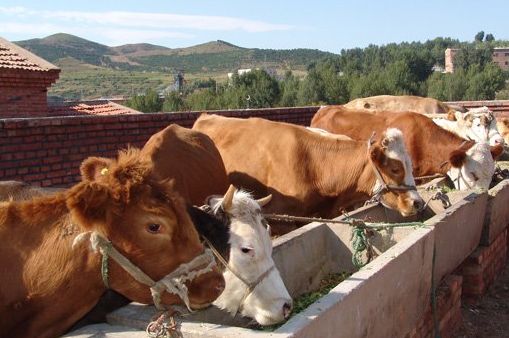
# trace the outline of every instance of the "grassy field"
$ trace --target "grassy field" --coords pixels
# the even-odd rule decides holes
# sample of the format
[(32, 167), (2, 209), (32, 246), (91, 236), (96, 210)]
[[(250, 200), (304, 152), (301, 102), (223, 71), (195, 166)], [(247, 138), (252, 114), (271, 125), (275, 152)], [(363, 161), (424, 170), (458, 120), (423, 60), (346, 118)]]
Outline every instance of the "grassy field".
[[(61, 68), (60, 79), (49, 89), (49, 95), (62, 97), (65, 99), (82, 99), (84, 100), (115, 96), (131, 96), (145, 92), (149, 89), (153, 89), (159, 92), (173, 83), (173, 74), (170, 72), (117, 70), (109, 68), (82, 63), (75, 59), (71, 58), (65, 58), (60, 60), (56, 64)], [(198, 71), (193, 73), (185, 73), (185, 80), (190, 83), (196, 80), (204, 80), (211, 78), (221, 83), (227, 81), (227, 73), (223, 71)], [(301, 69), (293, 70), (294, 75), (302, 77), (307, 73)], [(284, 75), (284, 69), (277, 69), (278, 75)]]
[[(62, 69), (59, 80), (49, 89), (49, 95), (60, 96), (66, 99), (90, 99), (102, 97), (107, 97), (120, 95), (131, 96), (138, 93), (142, 93), (149, 89), (162, 90), (173, 83), (173, 74), (169, 72), (143, 71), (135, 71), (115, 70), (98, 66), (94, 66), (87, 64), (83, 64), (73, 59), (67, 58), (57, 64)], [(228, 75), (223, 72), (209, 72), (205, 73), (185, 74), (185, 78), (188, 82), (200, 79), (207, 79), (211, 77), (220, 82), (226, 81)]]

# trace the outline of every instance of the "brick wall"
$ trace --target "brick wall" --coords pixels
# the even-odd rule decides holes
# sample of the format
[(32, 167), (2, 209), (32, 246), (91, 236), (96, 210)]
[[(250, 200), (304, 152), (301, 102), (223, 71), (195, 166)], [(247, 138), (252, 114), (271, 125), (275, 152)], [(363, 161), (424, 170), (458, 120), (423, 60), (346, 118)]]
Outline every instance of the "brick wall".
[[(462, 322), (461, 305), (462, 284), (463, 280), (461, 276), (453, 275), (448, 275), (437, 288), (436, 293), (436, 316), (441, 337), (453, 337), (455, 332), (460, 327)], [(416, 328), (407, 334), (405, 338), (423, 338), (434, 337), (435, 327), (433, 317), (431, 301), (423, 317), (418, 323)]]
[[(67, 186), (79, 180), (79, 164), (88, 156), (97, 156), (114, 157), (117, 151), (130, 145), (142, 146), (150, 136), (172, 123), (190, 128), (200, 112), (185, 112), (183, 113), (167, 113), (109, 116), (88, 116), (11, 119), (0, 119), (0, 180), (19, 180), (42, 186)], [(258, 117), (308, 126), (318, 107), (291, 108), (254, 109), (231, 111), (218, 111), (210, 112), (233, 117)]]
[(498, 274), (503, 270), (507, 260), (507, 236), (508, 230), (507, 228), (488, 246), (480, 246), (462, 263), (457, 272), (463, 276), (463, 300), (469, 303), (474, 303), (480, 299), (486, 292), (489, 286), (491, 286)]
[(41, 116), (47, 116), (47, 89), (58, 77), (58, 71), (51, 71), (41, 72), (18, 70), (13, 69), (9, 70), (2, 69), (0, 76), (0, 118), (9, 118)]

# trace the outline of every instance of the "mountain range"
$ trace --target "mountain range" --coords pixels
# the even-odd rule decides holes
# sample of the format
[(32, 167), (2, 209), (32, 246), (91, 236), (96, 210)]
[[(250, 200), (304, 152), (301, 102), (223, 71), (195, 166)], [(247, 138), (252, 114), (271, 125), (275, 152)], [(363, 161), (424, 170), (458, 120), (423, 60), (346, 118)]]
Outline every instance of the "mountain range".
[(213, 41), (185, 48), (170, 48), (146, 43), (130, 44), (115, 47), (111, 47), (68, 34), (60, 33), (43, 38), (18, 41), (14, 43), (55, 64), (69, 64), (69, 58), (75, 60), (74, 65), (81, 64), (85, 67), (89, 65), (121, 70), (162, 71), (175, 70), (182, 70), (187, 73), (208, 72), (224, 72), (231, 71), (236, 68), (271, 67), (278, 69), (297, 69), (304, 70), (309, 63), (332, 54), (318, 50), (310, 49), (276, 50), (272, 49), (244, 48), (221, 40)]

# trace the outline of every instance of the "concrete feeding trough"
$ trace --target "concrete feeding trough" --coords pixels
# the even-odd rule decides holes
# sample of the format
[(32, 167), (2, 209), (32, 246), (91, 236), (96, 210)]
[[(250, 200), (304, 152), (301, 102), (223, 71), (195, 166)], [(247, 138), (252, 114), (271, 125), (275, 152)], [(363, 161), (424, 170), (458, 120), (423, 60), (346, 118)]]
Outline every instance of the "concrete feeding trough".
[[(247, 322), (213, 308), (184, 316), (180, 323), (180, 331), (183, 337), (256, 337), (260, 336), (283, 337), (327, 337), (384, 336), (401, 336), (412, 330), (424, 312), (429, 300), (431, 285), (432, 256), (434, 240), (433, 229), (426, 227), (409, 227), (384, 230), (372, 238), (373, 245), (381, 254), (358, 272), (352, 263), (351, 227), (347, 225), (335, 224), (311, 223), (274, 240), (273, 258), (290, 293), (293, 298), (316, 289), (323, 278), (332, 273), (348, 272), (353, 274), (303, 311), (272, 332), (260, 331), (243, 327)], [(136, 304), (131, 304), (108, 315), (108, 322), (112, 324), (144, 329), (155, 312), (153, 307)], [(407, 221), (378, 205), (358, 209), (351, 213), (349, 217), (366, 218), (374, 222)]]
[[(248, 328), (250, 321), (240, 317), (233, 317), (215, 308), (186, 315), (180, 320), (179, 327), (183, 337), (255, 337), (263, 336), (280, 337), (349, 337), (372, 336), (403, 336), (415, 328), (428, 306), (431, 286), (433, 246), (436, 251), (434, 278), (436, 286), (444, 276), (453, 270), (479, 245), (489, 194), (465, 191), (451, 191), (446, 194), (448, 205), (444, 205), (440, 200), (429, 200), (436, 192), (422, 187), (420, 192), (425, 201), (429, 201), (427, 210), (419, 216), (427, 227), (415, 227), (396, 228), (375, 232), (371, 240), (379, 256), (363, 268), (357, 271), (352, 262), (351, 228), (347, 225), (337, 224), (311, 223), (274, 240), (273, 258), (290, 293), (293, 298), (317, 289), (320, 281), (330, 273), (348, 272), (353, 274), (314, 303), (272, 332), (261, 331)], [(156, 312), (153, 307), (133, 303), (108, 315), (108, 322), (112, 325), (118, 325), (143, 330)], [(350, 213), (349, 217), (375, 222), (409, 222), (417, 219), (404, 219), (396, 212), (375, 205), (357, 209)], [(505, 196), (507, 183), (494, 187), (495, 196)], [(445, 185), (444, 180), (430, 184)]]
[[(470, 191), (463, 191), (453, 190), (445, 193), (449, 206), (445, 206), (440, 200), (431, 200), (428, 207), (436, 214), (424, 223), (435, 228), (435, 240), (436, 252), (434, 278), (436, 285), (448, 274), (454, 271), (475, 249), (479, 245), (483, 228), (488, 197), (486, 192), (478, 191), (474, 192)], [(436, 191), (429, 191), (425, 189), (419, 192), (426, 202)], [(438, 181), (429, 183), (447, 188), (447, 183), (440, 178)]]
[[(509, 179), (504, 179), (488, 190), (488, 196), (485, 219), (484, 220), (484, 226), (481, 239), (481, 245), (488, 246), (502, 233), (509, 223), (509, 214), (506, 210), (509, 200)], [(499, 166), (503, 169), (509, 168), (509, 162), (506, 161), (502, 162), (498, 162)]]

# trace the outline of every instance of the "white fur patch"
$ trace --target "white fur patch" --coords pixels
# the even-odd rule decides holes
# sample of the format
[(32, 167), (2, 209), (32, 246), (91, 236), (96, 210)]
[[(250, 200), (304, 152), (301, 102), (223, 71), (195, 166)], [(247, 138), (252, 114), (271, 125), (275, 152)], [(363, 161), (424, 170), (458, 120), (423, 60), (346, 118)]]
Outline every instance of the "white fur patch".
[(494, 161), (490, 151), (490, 146), (486, 143), (475, 143), (466, 153), (467, 156), (464, 165), (460, 168), (451, 168), (448, 172), (448, 174), (454, 183), (456, 189), (462, 190), (473, 189), (479, 189), (486, 190), (488, 189), (495, 171), (495, 161)]

